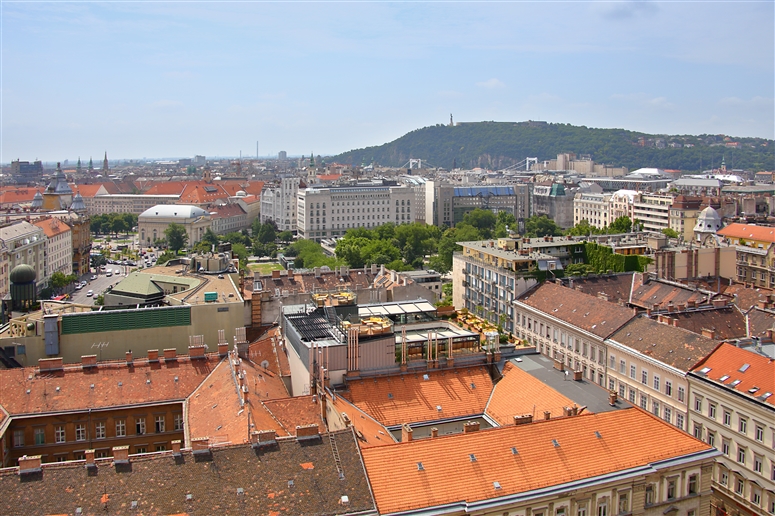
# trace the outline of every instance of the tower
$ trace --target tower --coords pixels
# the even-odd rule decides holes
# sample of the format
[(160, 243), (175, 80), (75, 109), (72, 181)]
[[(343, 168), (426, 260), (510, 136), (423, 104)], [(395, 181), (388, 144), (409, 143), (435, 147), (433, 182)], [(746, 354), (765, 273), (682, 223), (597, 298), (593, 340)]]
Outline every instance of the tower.
[(80, 156), (79, 157), (77, 163), (77, 173), (80, 174), (82, 173), (82, 166)]
[(91, 157), (90, 158), (88, 168), (89, 173), (92, 173), (94, 170), (93, 165), (93, 161)]
[(726, 157), (722, 156), (721, 171), (722, 173), (726, 173), (727, 170), (725, 162), (725, 158)]
[(108, 172), (109, 169), (108, 164), (107, 152), (105, 152), (102, 169), (103, 172)]
[(452, 127), (454, 126), (453, 119), (453, 117), (451, 113), (450, 115), (450, 122), (449, 126)]

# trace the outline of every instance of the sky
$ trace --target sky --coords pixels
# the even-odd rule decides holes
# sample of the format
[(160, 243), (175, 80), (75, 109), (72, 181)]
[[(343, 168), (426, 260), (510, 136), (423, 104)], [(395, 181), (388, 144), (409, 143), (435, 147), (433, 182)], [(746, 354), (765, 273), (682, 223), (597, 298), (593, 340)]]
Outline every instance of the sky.
[(110, 159), (256, 155), (275, 156), (284, 149), (289, 155), (332, 154), (389, 142), (417, 128), (448, 122), (451, 114), (456, 122), (537, 120), (605, 128), (620, 128), (658, 134), (722, 134), (775, 138), (775, 1), (624, 2), (359, 2), (153, 2), (18, 2), (2, 0), (0, 41), (1, 161), (41, 159), (47, 161), (101, 160), (105, 151)]

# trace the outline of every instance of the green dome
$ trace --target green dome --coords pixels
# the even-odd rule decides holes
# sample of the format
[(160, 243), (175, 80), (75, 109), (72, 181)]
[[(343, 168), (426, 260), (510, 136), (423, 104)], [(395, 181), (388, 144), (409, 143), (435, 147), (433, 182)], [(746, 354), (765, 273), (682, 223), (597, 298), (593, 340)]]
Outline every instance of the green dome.
[(9, 280), (10, 278), (11, 283), (20, 284), (33, 283), (36, 279), (37, 275), (33, 267), (27, 264), (20, 264), (15, 267), (10, 273)]

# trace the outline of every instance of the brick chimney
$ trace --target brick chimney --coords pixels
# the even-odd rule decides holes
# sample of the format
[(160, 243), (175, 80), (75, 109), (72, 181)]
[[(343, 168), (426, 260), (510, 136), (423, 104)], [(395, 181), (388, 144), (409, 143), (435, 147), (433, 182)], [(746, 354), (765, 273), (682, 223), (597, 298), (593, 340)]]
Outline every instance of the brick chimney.
[(434, 438), (438, 437), (438, 428), (436, 427), (432, 427), (431, 430), (431, 437)]
[(56, 358), (39, 359), (39, 368), (41, 373), (48, 372), (52, 372), (59, 371), (63, 370), (63, 357), (54, 357)]
[(159, 360), (159, 353), (158, 349), (154, 349), (156, 350), (148, 350), (147, 354), (148, 362), (158, 362)]
[(131, 365), (133, 362), (133, 354), (131, 350), (125, 353), (126, 357), (126, 361), (127, 365)]
[(463, 433), (472, 433), (478, 431), (480, 426), (480, 423), (476, 421), (465, 422), (463, 429)]
[(82, 365), (82, 369), (87, 369), (97, 367), (97, 355), (81, 355)]
[(256, 438), (259, 445), (269, 445), (276, 444), (276, 438), (277, 438), (275, 430), (261, 430), (256, 433)]
[(521, 415), (517, 415), (513, 416), (513, 418), (515, 426), (517, 426), (532, 423), (533, 419), (533, 415), (531, 414), (525, 414)]
[(726, 300), (722, 298), (716, 298), (718, 299), (713, 299), (712, 304), (714, 308), (722, 308), (726, 306)]
[(228, 343), (219, 343), (218, 346), (218, 353), (221, 358), (225, 357), (228, 353), (228, 349), (229, 347)]
[(163, 354), (165, 361), (173, 361), (177, 360), (177, 352), (176, 348), (167, 348), (163, 350)]
[(113, 461), (114, 465), (119, 464), (129, 464), (129, 448), (128, 444), (123, 446), (116, 446), (112, 448), (113, 457)]
[(618, 395), (617, 394), (615, 391), (609, 391), (609, 405), (614, 406), (616, 405)]
[(715, 330), (706, 328), (702, 328), (702, 335), (710, 339), (715, 339)]
[(181, 440), (175, 440), (171, 441), (172, 452), (173, 456), (177, 456), (176, 457), (181, 455)]
[(191, 443), (192, 451), (194, 455), (210, 454), (209, 437), (200, 437), (191, 439)]
[(189, 346), (188, 349), (190, 359), (192, 360), (205, 358), (205, 345), (195, 345), (193, 346)]
[(694, 300), (688, 300), (686, 304), (687, 306), (687, 308), (695, 308), (696, 306), (696, 301)]
[(551, 417), (551, 412), (549, 411), (544, 411), (544, 420), (549, 420)]
[(319, 428), (317, 424), (310, 424), (306, 425), (296, 426), (296, 435), (297, 441), (303, 441), (307, 440), (316, 439), (320, 437)]
[(88, 449), (84, 451), (85, 463), (85, 467), (88, 468), (96, 468), (95, 457), (95, 450), (93, 449)]
[(37, 473), (41, 471), (41, 463), (42, 465), (41, 455), (30, 456), (24, 455), (18, 459), (19, 467), (19, 474)]
[(401, 428), (402, 433), (401, 436), (401, 442), (411, 442), (413, 439), (413, 429), (406, 423), (404, 423)]
[(279, 270), (273, 270), (272, 273), (272, 278), (275, 279), (279, 279), (281, 275)]

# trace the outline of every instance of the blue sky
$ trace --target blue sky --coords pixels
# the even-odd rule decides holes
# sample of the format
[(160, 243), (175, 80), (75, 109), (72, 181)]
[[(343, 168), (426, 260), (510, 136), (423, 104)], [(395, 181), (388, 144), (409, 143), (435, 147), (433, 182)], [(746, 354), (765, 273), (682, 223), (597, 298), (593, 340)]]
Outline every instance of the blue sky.
[(260, 154), (331, 154), (387, 142), (417, 128), (449, 121), (450, 112), (457, 121), (509, 121), (536, 120), (674, 134), (724, 133), (736, 136), (775, 137), (775, 22), (774, 2), (758, 2), (332, 2), (50, 2), (2, 2), (2, 161), (27, 160), (101, 159), (104, 151), (112, 158), (255, 155), (258, 140)]

